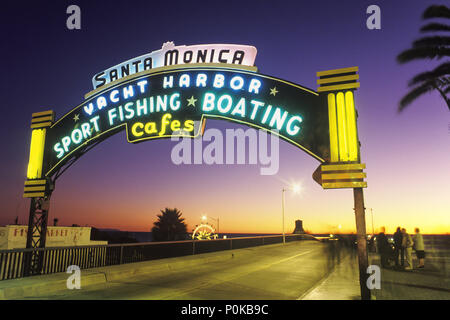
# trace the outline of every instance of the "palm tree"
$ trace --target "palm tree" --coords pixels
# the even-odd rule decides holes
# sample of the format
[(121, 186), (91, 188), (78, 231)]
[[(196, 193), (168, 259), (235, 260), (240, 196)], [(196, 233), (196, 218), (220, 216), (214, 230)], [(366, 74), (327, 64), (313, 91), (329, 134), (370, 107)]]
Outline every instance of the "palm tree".
[[(404, 51), (397, 56), (397, 61), (402, 64), (417, 59), (442, 59), (447, 60), (433, 70), (424, 72), (417, 75), (407, 84), (412, 90), (404, 96), (400, 102), (398, 110), (401, 111), (420, 96), (433, 90), (437, 90), (443, 98), (450, 111), (450, 101), (448, 95), (450, 91), (450, 61), (445, 59), (450, 58), (450, 24), (435, 22), (430, 22), (420, 29), (421, 33), (438, 32), (443, 33), (423, 37), (413, 42), (412, 48)], [(436, 18), (445, 19), (450, 19), (450, 9), (443, 5), (432, 5), (427, 8), (423, 14), (423, 19), (427, 20)]]
[(174, 209), (165, 208), (164, 210), (161, 210), (161, 214), (157, 215), (158, 219), (154, 224), (152, 231), (153, 241), (167, 241), (182, 240), (186, 239), (187, 231), (187, 227), (184, 222), (184, 218), (181, 218), (182, 213), (178, 209), (174, 208)]

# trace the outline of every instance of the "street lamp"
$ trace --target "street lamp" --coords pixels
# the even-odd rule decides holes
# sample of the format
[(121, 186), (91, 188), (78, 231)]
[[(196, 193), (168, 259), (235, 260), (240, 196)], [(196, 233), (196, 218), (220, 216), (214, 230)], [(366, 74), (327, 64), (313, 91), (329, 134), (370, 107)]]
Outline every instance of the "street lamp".
[(372, 237), (374, 234), (374, 229), (373, 214), (373, 208), (370, 208), (371, 212), (372, 227)]
[(217, 235), (219, 236), (220, 227), (219, 222), (220, 224), (219, 218), (208, 217), (205, 215), (203, 215), (202, 218), (203, 221), (207, 221), (208, 218), (212, 219), (216, 221), (217, 221)]
[(282, 188), (282, 228), (283, 240), (283, 244), (285, 244), (285, 191), (289, 190), (294, 192), (295, 193), (299, 193), (300, 191), (300, 187), (298, 184), (294, 184), (287, 187)]

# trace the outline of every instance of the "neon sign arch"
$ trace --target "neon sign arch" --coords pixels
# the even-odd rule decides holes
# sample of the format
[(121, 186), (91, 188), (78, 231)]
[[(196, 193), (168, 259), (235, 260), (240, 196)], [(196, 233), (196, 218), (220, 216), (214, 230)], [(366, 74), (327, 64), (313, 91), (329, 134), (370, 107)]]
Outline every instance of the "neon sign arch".
[[(224, 45), (175, 46), (167, 42), (162, 49), (122, 63), (99, 73), (93, 77), (94, 89), (86, 95), (83, 102), (55, 121), (55, 113), (51, 110), (34, 113), (32, 119), (32, 133), (30, 157), (24, 191), (24, 198), (49, 197), (54, 187), (54, 182), (72, 163), (97, 144), (122, 130), (126, 132), (127, 141), (133, 143), (176, 136), (195, 137), (202, 135), (207, 118), (222, 119), (269, 131), (303, 150), (322, 164), (312, 177), (325, 188), (366, 187), (364, 165), (360, 163), (360, 159), (353, 91), (359, 86), (356, 67), (317, 72), (318, 92), (288, 81), (258, 73), (256, 67), (252, 66), (256, 53), (256, 48), (250, 46)], [(219, 63), (196, 63), (187, 58), (196, 50), (198, 62), (210, 53), (211, 61), (218, 59)], [(223, 53), (234, 52), (239, 59), (224, 60)], [(108, 78), (101, 82), (99, 76), (107, 74)], [(217, 56), (213, 55), (216, 50), (222, 52)], [(184, 58), (180, 58), (180, 51)]]
[[(244, 124), (269, 131), (275, 131), (283, 139), (297, 146), (321, 162), (325, 162), (329, 157), (329, 138), (326, 99), (313, 91), (287, 81), (249, 71), (238, 70), (221, 65), (209, 66), (202, 65), (195, 67), (180, 66), (163, 70), (154, 69), (129, 77), (102, 90), (96, 90), (88, 95), (86, 100), (53, 123), (48, 130), (45, 149), (46, 161), (45, 176), (49, 177), (53, 175), (72, 158), (77, 157), (78, 152), (120, 131), (125, 130), (128, 142), (135, 143), (147, 140), (180, 136), (196, 137), (200, 135), (206, 118), (219, 118)], [(201, 126), (194, 127), (195, 122), (200, 122)]]

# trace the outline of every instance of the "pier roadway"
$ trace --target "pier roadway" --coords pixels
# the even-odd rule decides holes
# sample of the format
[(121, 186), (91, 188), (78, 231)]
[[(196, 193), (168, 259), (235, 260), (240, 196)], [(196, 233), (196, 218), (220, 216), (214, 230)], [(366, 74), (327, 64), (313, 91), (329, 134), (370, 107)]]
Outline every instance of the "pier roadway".
[[(203, 254), (193, 256), (173, 258), (86, 270), (81, 270), (81, 289), (66, 289), (60, 284), (61, 289), (56, 292), (47, 293), (43, 290), (35, 290), (39, 294), (27, 293), (34, 290), (24, 290), (23, 299), (160, 299), (273, 299), (293, 300), (299, 299), (310, 291), (325, 278), (342, 257), (331, 251), (328, 244), (312, 240), (290, 242), (285, 244), (278, 244)], [(82, 278), (94, 275), (104, 277), (105, 281), (94, 281), (95, 284), (85, 284)], [(51, 281), (52, 277), (59, 277), (60, 281), (69, 278), (69, 274), (41, 276), (42, 281)], [(35, 277), (30, 277), (21, 281), (29, 281)]]

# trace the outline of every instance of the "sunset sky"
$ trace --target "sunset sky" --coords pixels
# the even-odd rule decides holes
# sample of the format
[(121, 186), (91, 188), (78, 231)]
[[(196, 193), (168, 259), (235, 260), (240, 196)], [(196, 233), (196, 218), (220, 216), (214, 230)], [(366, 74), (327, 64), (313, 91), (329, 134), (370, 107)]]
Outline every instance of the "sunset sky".
[[(397, 112), (398, 102), (407, 91), (407, 83), (415, 74), (434, 68), (439, 61), (397, 64), (396, 56), (418, 38), (422, 13), (431, 1), (375, 1), (381, 8), (381, 30), (367, 30), (366, 25), (366, 9), (374, 1), (228, 1), (217, 4), (213, 1), (17, 1), (2, 19), (2, 60), (2, 112), (1, 138), (2, 153), (0, 205), (0, 225), (12, 224), (17, 215), (21, 224), (28, 223), (29, 199), (22, 198), (29, 151), (31, 113), (53, 109), (58, 118), (83, 101), (84, 94), (92, 90), (91, 77), (96, 73), (126, 60), (161, 48), (163, 42), (172, 41), (177, 45), (220, 43), (253, 45), (258, 51), (255, 64), (261, 73), (288, 80), (316, 90), (316, 71), (358, 66), (361, 86), (355, 93), (362, 160), (366, 165), (368, 188), (364, 189), (368, 233), (372, 231), (370, 208), (373, 208), (375, 230), (384, 224), (390, 234), (400, 225), (412, 233), (416, 225), (425, 233), (448, 233), (450, 229), (450, 112), (438, 93), (426, 94), (401, 113)], [(174, 141), (156, 140), (133, 145), (126, 142), (126, 134), (122, 131), (91, 150), (57, 180), (50, 207), (49, 226), (56, 216), (61, 226), (74, 224), (134, 231), (149, 231), (160, 209), (173, 206), (181, 210), (190, 230), (206, 215), (220, 219), (220, 232), (255, 233), (281, 233), (281, 190), (288, 183), (300, 183), (302, 190), (299, 196), (286, 192), (286, 230), (292, 232), (296, 219), (302, 219), (306, 229), (314, 233), (337, 232), (355, 232), (352, 189), (324, 190), (310, 177), (320, 162), (284, 140), (280, 142), (280, 169), (276, 176), (261, 176), (259, 165), (173, 165), (170, 156)], [(70, 31), (66, 28), (66, 7), (71, 4), (80, 5), (82, 30)], [(206, 127), (219, 129), (247, 127), (225, 121), (208, 120)]]

